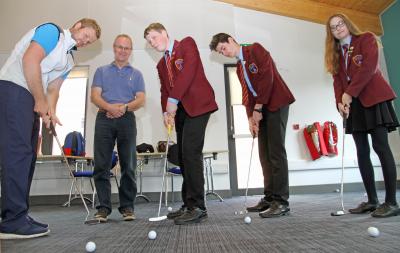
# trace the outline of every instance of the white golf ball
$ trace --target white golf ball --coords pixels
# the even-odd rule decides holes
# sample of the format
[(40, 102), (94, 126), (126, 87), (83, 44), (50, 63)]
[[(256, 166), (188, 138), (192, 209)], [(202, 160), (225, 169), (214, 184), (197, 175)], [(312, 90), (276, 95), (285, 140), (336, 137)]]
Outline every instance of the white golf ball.
[(156, 232), (152, 230), (152, 232), (151, 230), (148, 234), (148, 238), (151, 240), (155, 240), (157, 236), (157, 233)]
[(247, 215), (244, 219), (244, 221), (246, 224), (250, 224), (251, 222), (251, 218), (248, 216)]
[(85, 250), (86, 249), (87, 252), (94, 252), (96, 249), (96, 244), (94, 242), (90, 241), (86, 244)]
[(340, 189), (335, 189), (335, 192), (338, 193), (340, 192)]
[(168, 211), (171, 212), (172, 211), (172, 207), (168, 207)]
[(378, 237), (380, 234), (379, 230), (375, 227), (369, 227), (367, 231), (368, 231), (368, 234), (372, 237)]

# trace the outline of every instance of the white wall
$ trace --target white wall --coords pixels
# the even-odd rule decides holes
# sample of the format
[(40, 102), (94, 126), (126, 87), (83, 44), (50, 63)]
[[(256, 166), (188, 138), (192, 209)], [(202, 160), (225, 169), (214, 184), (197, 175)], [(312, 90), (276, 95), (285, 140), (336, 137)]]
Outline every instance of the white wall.
[[(239, 42), (246, 43), (259, 42), (271, 52), (280, 72), (294, 94), (296, 101), (290, 109), (286, 141), (290, 170), (290, 186), (338, 183), (339, 177), (340, 157), (324, 158), (312, 162), (306, 149), (301, 131), (291, 129), (293, 124), (298, 124), (302, 127), (316, 121), (323, 122), (330, 119), (340, 126), (340, 118), (335, 108), (332, 81), (331, 77), (325, 73), (323, 60), (324, 54), (324, 26), (300, 20), (239, 8), (210, 0), (172, 0), (168, 1), (156, 0), (117, 0), (113, 1), (101, 0), (66, 1), (56, 0), (26, 1), (20, 0), (1, 0), (0, 5), (0, 32), (3, 36), (0, 42), (0, 65), (4, 62), (16, 41), (30, 28), (43, 22), (51, 21), (67, 28), (80, 18), (88, 16), (97, 20), (102, 28), (101, 40), (77, 53), (76, 57), (78, 64), (90, 66), (89, 82), (91, 82), (95, 69), (99, 66), (109, 63), (113, 60), (112, 41), (118, 33), (127, 33), (133, 37), (134, 45), (132, 65), (142, 71), (146, 84), (147, 103), (145, 107), (137, 112), (138, 144), (144, 142), (154, 144), (166, 137), (161, 119), (159, 85), (155, 66), (161, 55), (148, 47), (143, 38), (143, 31), (150, 22), (160, 22), (164, 24), (172, 38), (180, 39), (189, 35), (195, 39), (198, 45), (206, 74), (215, 91), (219, 108), (211, 117), (206, 134), (205, 150), (226, 150), (228, 146), (227, 136), (226, 109), (223, 64), (233, 61), (210, 52), (208, 45), (213, 34), (220, 32), (226, 32), (236, 37)], [(229, 189), (228, 155), (224, 154), (215, 162), (217, 174), (215, 178), (216, 189)], [(43, 176), (37, 173), (32, 189), (32, 194), (49, 194), (51, 188), (67, 182), (55, 179), (47, 179), (46, 187), (42, 184)], [(93, 135), (96, 108), (88, 102), (87, 123), (87, 151), (90, 156), (93, 152)], [(160, 177), (149, 176), (158, 171), (157, 166), (149, 166), (144, 182), (144, 191), (159, 191)], [(346, 166), (356, 167), (356, 155), (351, 136), (347, 136), (345, 158)], [(396, 161), (399, 161), (400, 140), (396, 131), (390, 138)], [(346, 182), (361, 182), (357, 169), (352, 168), (346, 171)], [(64, 192), (65, 187), (58, 187), (61, 191), (52, 193), (59, 194)], [(381, 176), (378, 168), (377, 175), (379, 180)], [(374, 155), (374, 163), (377, 164), (377, 159)], [(21, 18), (15, 19), (17, 13)]]

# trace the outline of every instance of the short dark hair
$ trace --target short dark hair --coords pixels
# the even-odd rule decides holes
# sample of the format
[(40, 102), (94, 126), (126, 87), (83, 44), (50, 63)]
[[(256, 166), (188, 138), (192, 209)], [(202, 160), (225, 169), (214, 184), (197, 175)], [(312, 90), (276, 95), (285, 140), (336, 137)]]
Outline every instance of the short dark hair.
[(151, 23), (144, 31), (144, 37), (145, 39), (147, 35), (148, 35), (151, 30), (154, 30), (161, 33), (162, 31), (166, 31), (165, 27), (160, 23)]
[(213, 36), (211, 41), (209, 45), (211, 51), (216, 51), (216, 47), (217, 47), (219, 43), (227, 43), (229, 38), (231, 38), (236, 42), (233, 38), (233, 37), (228, 34), (224, 33), (218, 33)]

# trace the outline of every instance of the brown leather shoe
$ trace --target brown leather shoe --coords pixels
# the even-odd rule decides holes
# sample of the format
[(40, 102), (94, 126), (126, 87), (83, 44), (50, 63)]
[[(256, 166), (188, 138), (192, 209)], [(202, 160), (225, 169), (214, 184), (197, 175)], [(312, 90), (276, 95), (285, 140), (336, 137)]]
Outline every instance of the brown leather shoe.
[(248, 207), (246, 208), (248, 212), (261, 212), (268, 209), (271, 205), (271, 202), (268, 201), (263, 198), (254, 206)]
[(168, 219), (174, 219), (178, 217), (183, 215), (185, 211), (185, 208), (183, 207), (177, 210), (178, 211), (170, 212), (168, 213), (167, 216)]
[(269, 218), (278, 217), (291, 214), (290, 213), (290, 209), (288, 205), (282, 204), (276, 201), (273, 201), (271, 205), (268, 209), (264, 211), (259, 213), (259, 216), (263, 218)]
[(378, 207), (379, 203), (375, 204), (367, 202), (363, 202), (356, 207), (357, 208), (349, 209), (349, 211), (350, 213), (355, 214), (360, 214), (368, 212), (372, 212), (373, 211)]
[(391, 205), (385, 202), (377, 207), (375, 211), (371, 214), (372, 217), (383, 218), (394, 216), (396, 216), (400, 214), (400, 210), (398, 205), (397, 204), (393, 205)]
[(193, 209), (187, 209), (184, 213), (184, 214), (174, 219), (175, 226), (176, 225), (184, 225), (188, 224), (199, 223), (208, 218), (207, 211), (199, 208), (195, 208)]

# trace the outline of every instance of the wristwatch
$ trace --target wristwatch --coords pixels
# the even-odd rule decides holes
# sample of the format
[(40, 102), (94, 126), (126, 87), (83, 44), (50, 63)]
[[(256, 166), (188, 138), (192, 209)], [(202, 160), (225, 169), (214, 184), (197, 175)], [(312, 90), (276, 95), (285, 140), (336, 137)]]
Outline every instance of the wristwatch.
[(255, 108), (252, 110), (260, 113), (262, 113), (262, 108)]

